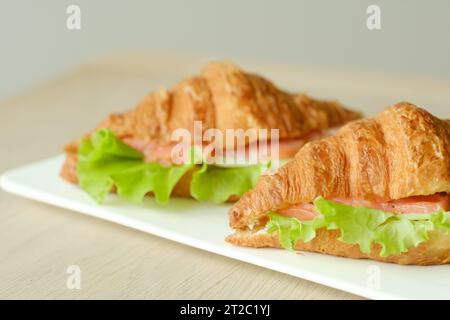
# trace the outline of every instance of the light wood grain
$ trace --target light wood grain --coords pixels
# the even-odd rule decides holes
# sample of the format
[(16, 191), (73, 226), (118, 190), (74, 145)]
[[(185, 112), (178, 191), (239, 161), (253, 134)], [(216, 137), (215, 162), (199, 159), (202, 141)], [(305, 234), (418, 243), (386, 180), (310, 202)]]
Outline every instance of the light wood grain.
[[(65, 298), (69, 299), (92, 298), (127, 299), (135, 298), (174, 299), (358, 299), (354, 295), (189, 247), (110, 223), (0, 192), (0, 298), (41, 298), (46, 299)], [(109, 112), (123, 110), (132, 106), (148, 91), (171, 85), (181, 78), (197, 71), (206, 60), (201, 58), (151, 55), (127, 55), (102, 59), (82, 66), (28, 92), (0, 104), (0, 135), (2, 139), (0, 172), (60, 153), (63, 145), (92, 128)], [(312, 92), (317, 95), (330, 96), (341, 93), (343, 98), (356, 104), (366, 103), (369, 114), (375, 109), (375, 103), (385, 103), (386, 96), (400, 94), (383, 85), (373, 90), (385, 90), (375, 102), (354, 94), (355, 90), (342, 84), (343, 76), (348, 82), (359, 83), (360, 75), (341, 75), (337, 72), (252, 63), (253, 70), (260, 70), (288, 87)], [(450, 85), (424, 80), (436, 94), (418, 99), (432, 99), (437, 113), (447, 112), (445, 101), (450, 101), (448, 94)], [(66, 289), (66, 268), (70, 265), (80, 265), (82, 275), (81, 290)], [(414, 90), (419, 82), (410, 79), (402, 94), (418, 95)], [(365, 79), (378, 83), (373, 76)], [(338, 88), (332, 86), (338, 82)]]

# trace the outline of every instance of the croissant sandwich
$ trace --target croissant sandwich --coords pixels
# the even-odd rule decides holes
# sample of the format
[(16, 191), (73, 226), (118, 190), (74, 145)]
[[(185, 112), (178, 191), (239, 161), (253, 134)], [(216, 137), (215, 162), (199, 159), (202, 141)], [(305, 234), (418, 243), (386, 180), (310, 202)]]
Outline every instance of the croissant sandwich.
[(281, 247), (291, 250), (303, 250), (353, 258), (364, 258), (401, 264), (429, 265), (450, 263), (450, 144), (450, 121), (438, 119), (423, 109), (403, 101), (391, 107), (372, 118), (357, 120), (342, 127), (335, 135), (308, 143), (295, 155), (294, 159), (271, 174), (261, 177), (255, 188), (244, 195), (230, 210), (230, 225), (236, 232), (225, 239), (230, 243), (250, 247)]
[[(332, 131), (349, 121), (359, 117), (359, 113), (347, 110), (337, 102), (319, 101), (298, 93), (298, 96), (278, 89), (272, 83), (256, 75), (246, 73), (230, 62), (214, 62), (206, 65), (201, 74), (180, 82), (172, 90), (162, 90), (148, 94), (134, 109), (121, 114), (111, 114), (95, 130), (65, 147), (67, 157), (61, 171), (62, 178), (74, 183), (79, 183), (82, 189), (100, 203), (109, 192), (116, 191), (123, 199), (140, 202), (146, 194), (153, 194), (157, 202), (166, 203), (171, 195), (215, 202), (233, 201), (255, 185), (261, 173), (269, 166), (265, 161), (237, 165), (216, 161), (211, 156), (237, 149), (233, 138), (217, 145), (208, 158), (202, 153), (200, 161), (190, 161), (195, 153), (192, 148), (211, 143), (211, 131), (224, 139), (230, 129), (246, 133), (249, 130), (258, 130), (258, 135), (244, 136), (244, 150), (261, 143), (263, 137), (270, 145), (275, 140), (280, 141), (276, 150), (280, 157), (285, 159), (292, 157), (298, 149), (307, 142), (331, 134)], [(181, 144), (174, 141), (174, 132), (194, 137), (193, 140), (183, 141), (182, 146), (189, 146), (189, 150), (173, 152)], [(175, 161), (174, 156), (182, 153), (183, 157)], [(266, 160), (273, 159), (268, 152)], [(175, 134), (175, 139), (183, 135)]]

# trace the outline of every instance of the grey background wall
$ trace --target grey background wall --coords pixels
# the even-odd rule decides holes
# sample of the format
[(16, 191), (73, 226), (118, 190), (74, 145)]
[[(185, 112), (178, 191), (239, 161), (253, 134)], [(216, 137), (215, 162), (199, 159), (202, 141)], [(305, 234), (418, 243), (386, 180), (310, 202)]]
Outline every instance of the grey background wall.
[[(107, 53), (123, 51), (156, 50), (208, 55), (214, 58), (227, 57), (231, 58), (242, 57), (334, 68), (375, 70), (379, 72), (388, 72), (450, 78), (450, 1), (446, 0), (339, 0), (290, 1), (238, 0), (217, 1), (211, 0), (170, 1), (45, 0), (0, 0), (0, 98), (5, 98), (86, 60)], [(366, 9), (371, 3), (381, 6), (382, 30), (370, 32), (366, 27)], [(81, 7), (82, 29), (77, 31), (66, 29), (66, 9), (69, 4), (76, 4)]]

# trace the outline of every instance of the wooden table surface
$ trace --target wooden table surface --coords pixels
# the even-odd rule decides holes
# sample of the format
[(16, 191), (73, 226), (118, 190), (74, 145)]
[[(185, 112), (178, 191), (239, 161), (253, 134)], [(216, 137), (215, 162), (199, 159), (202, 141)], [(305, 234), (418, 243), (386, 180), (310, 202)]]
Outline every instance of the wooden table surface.
[[(135, 298), (166, 299), (359, 299), (357, 296), (283, 274), (206, 252), (118, 225), (22, 198), (0, 191), (0, 298), (19, 298), (66, 299), (81, 298), (130, 299)], [(63, 145), (92, 128), (110, 112), (129, 109), (149, 91), (174, 84), (177, 80), (197, 72), (208, 59), (153, 54), (112, 56), (96, 60), (58, 77), (23, 94), (0, 103), (0, 135), (2, 139), (0, 172), (61, 153)], [(272, 80), (285, 86), (329, 97), (338, 94), (355, 104), (363, 103), (364, 85), (359, 84), (360, 75), (344, 75), (338, 72), (250, 62), (240, 64), (269, 76)], [(367, 105), (365, 111), (372, 114), (377, 104), (387, 103), (387, 97), (415, 95), (418, 87), (425, 84), (434, 88), (434, 94), (421, 99), (432, 99), (437, 113), (449, 113), (443, 101), (449, 101), (449, 84), (429, 80), (411, 81), (400, 90), (393, 91), (389, 85), (383, 87), (383, 98), (373, 99)], [(67, 269), (71, 265), (78, 265), (81, 270), (81, 290), (71, 290), (66, 287)], [(367, 77), (366, 87), (372, 81), (379, 83), (375, 76)], [(355, 87), (361, 92), (360, 96), (354, 94)], [(371, 93), (378, 88), (373, 84)], [(350, 91), (349, 82), (354, 84)]]

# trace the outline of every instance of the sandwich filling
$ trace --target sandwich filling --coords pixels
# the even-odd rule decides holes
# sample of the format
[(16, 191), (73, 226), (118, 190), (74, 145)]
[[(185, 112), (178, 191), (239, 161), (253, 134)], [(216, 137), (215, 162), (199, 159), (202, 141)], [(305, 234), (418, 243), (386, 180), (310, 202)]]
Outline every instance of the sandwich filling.
[[(111, 129), (100, 129), (89, 138), (81, 140), (78, 151), (77, 175), (82, 189), (98, 202), (103, 202), (106, 195), (114, 188), (119, 196), (131, 202), (141, 202), (147, 193), (152, 192), (157, 203), (167, 203), (174, 188), (183, 176), (191, 172), (192, 176), (189, 188), (191, 196), (197, 200), (221, 203), (234, 196), (241, 196), (247, 191), (254, 187), (261, 174), (267, 170), (276, 168), (270, 161), (270, 153), (265, 161), (249, 165), (227, 165), (211, 164), (204, 160), (199, 162), (192, 161), (176, 166), (171, 160), (171, 155), (174, 145), (170, 144), (162, 145), (154, 144), (130, 138), (119, 139)], [(313, 132), (302, 138), (279, 142), (279, 157), (286, 160), (293, 156), (297, 150), (308, 141), (330, 134), (334, 129)], [(198, 157), (196, 150), (192, 148), (190, 157)], [(255, 146), (251, 145), (246, 148), (251, 151)]]
[(329, 230), (340, 230), (339, 240), (346, 243), (358, 245), (361, 251), (365, 253), (370, 253), (373, 244), (381, 245), (380, 255), (384, 257), (407, 252), (411, 247), (415, 247), (429, 239), (429, 232), (438, 229), (447, 234), (450, 230), (450, 195), (443, 193), (439, 193), (428, 196), (415, 196), (399, 200), (385, 201), (375, 201), (344, 199), (337, 198), (330, 201), (319, 196), (312, 204), (298, 204), (276, 212), (269, 212), (269, 221), (266, 227), (268, 233), (277, 232), (281, 246), (289, 250), (293, 250), (298, 241), (309, 242), (315, 238), (317, 229), (322, 228)]
[[(146, 194), (152, 192), (157, 203), (167, 203), (174, 188), (185, 174), (192, 171), (192, 178), (190, 184), (190, 192), (193, 197), (199, 200), (210, 201), (218, 203), (227, 201), (230, 196), (241, 195), (255, 185), (259, 176), (268, 168), (268, 164), (263, 164), (234, 168), (221, 168), (204, 163), (197, 166), (194, 161), (180, 165), (173, 165), (169, 162), (159, 161), (150, 161), (144, 153), (121, 140), (111, 130), (102, 129), (93, 134), (90, 138), (81, 140), (78, 150), (78, 156), (77, 173), (81, 188), (85, 191), (95, 200), (101, 203), (107, 194), (115, 188), (119, 197), (132, 202), (142, 202)], [(195, 149), (192, 149), (193, 158)]]
[[(175, 143), (163, 144), (157, 144), (133, 138), (124, 138), (123, 142), (144, 154), (145, 161), (150, 162), (158, 162), (170, 165), (172, 164), (172, 151), (176, 145)], [(293, 157), (302, 146), (308, 142), (332, 135), (337, 131), (339, 127), (333, 127), (320, 130), (315, 130), (307, 134), (300, 138), (292, 139), (283, 139), (278, 142), (278, 153), (276, 157), (282, 160), (287, 160)], [(236, 156), (244, 158), (244, 160), (249, 158), (250, 153), (258, 154), (260, 146), (257, 140), (246, 146), (244, 150), (236, 150)], [(268, 141), (266, 159), (259, 159), (268, 161), (272, 159), (270, 152), (272, 150), (271, 145), (271, 141)], [(226, 154), (226, 150), (224, 150), (222, 154)]]

